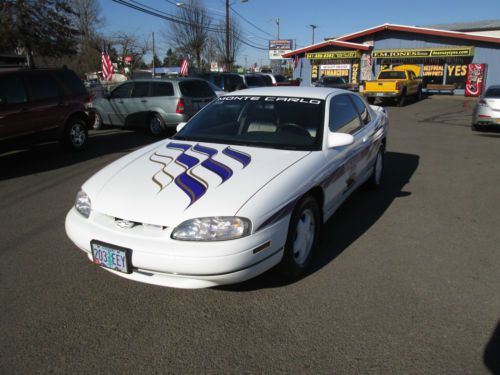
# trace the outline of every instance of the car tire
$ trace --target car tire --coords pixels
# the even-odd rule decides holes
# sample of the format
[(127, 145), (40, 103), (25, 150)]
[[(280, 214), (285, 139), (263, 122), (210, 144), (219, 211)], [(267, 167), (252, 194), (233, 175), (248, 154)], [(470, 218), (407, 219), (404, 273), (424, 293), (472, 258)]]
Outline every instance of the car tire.
[(422, 90), (423, 89), (419, 86), (416, 96), (416, 101), (421, 101), (423, 97)]
[(86, 122), (82, 118), (78, 117), (71, 117), (67, 122), (63, 133), (62, 142), (65, 147), (70, 150), (75, 151), (79, 151), (84, 149), (87, 143), (88, 139), (88, 131)]
[(321, 220), (320, 211), (317, 200), (312, 195), (307, 195), (298, 202), (292, 214), (288, 231), (287, 239), (285, 245), (283, 258), (278, 266), (278, 271), (287, 278), (293, 280), (302, 276), (309, 265), (313, 256), (318, 240), (321, 226)]
[(380, 147), (377, 153), (374, 164), (372, 173), (367, 181), (366, 186), (372, 190), (375, 190), (379, 188), (382, 182), (384, 173), (384, 158), (385, 154), (384, 147)]
[(375, 98), (371, 97), (367, 97), (366, 99), (369, 104), (374, 104), (375, 102)]
[(402, 95), (400, 97), (397, 101), (397, 106), (399, 107), (403, 107), (405, 105), (406, 97), (406, 91), (403, 91)]
[(157, 113), (152, 113), (148, 121), (148, 130), (150, 134), (156, 137), (161, 135), (164, 132), (165, 128), (165, 124), (163, 120), (159, 114)]
[(93, 129), (98, 130), (99, 130), (103, 129), (104, 125), (102, 120), (102, 116), (100, 115), (98, 111), (94, 111), (94, 120)]

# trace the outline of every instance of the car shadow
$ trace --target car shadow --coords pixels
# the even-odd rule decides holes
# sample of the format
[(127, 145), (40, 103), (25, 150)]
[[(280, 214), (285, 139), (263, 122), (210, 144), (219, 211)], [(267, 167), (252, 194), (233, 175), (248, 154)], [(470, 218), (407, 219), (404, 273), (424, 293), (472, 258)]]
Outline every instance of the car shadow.
[(128, 152), (143, 146), (159, 140), (146, 133), (137, 132), (112, 130), (92, 131), (86, 149), (79, 152), (71, 152), (65, 151), (58, 142), (49, 142), (33, 146), (28, 148), (0, 154), (0, 181), (61, 168), (76, 164), (112, 153), (123, 152)]
[[(382, 186), (375, 192), (362, 187), (351, 195), (328, 221), (324, 224), (321, 241), (317, 250), (316, 256), (308, 272), (303, 279), (320, 270), (331, 262), (369, 229), (384, 213), (395, 199), (409, 196), (411, 192), (403, 190), (419, 166), (419, 155), (393, 152), (387, 152), (385, 162), (385, 173)], [(289, 281), (279, 274), (273, 269), (253, 279), (237, 284), (217, 287), (216, 289), (239, 292), (244, 292), (268, 288), (276, 288), (285, 286), (297, 281)]]
[(499, 321), (490, 339), (485, 348), (483, 359), (485, 366), (490, 370), (492, 374), (500, 374), (500, 321)]

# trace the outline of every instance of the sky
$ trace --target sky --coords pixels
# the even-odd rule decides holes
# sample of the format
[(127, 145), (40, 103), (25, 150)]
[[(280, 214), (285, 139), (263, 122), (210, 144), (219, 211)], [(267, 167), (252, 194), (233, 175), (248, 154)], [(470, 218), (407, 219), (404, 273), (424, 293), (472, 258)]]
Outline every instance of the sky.
[[(367, 0), (230, 0), (231, 7), (244, 18), (234, 15), (242, 28), (244, 38), (253, 44), (267, 49), (269, 39), (277, 39), (278, 29), (277, 20), (279, 19), (279, 39), (293, 39), (299, 48), (312, 44), (312, 28), (308, 25), (316, 25), (314, 36), (315, 43), (322, 41), (326, 37), (339, 36), (387, 23), (415, 26), (443, 23), (463, 22), (500, 19), (500, 0), (421, 0), (417, 1), (393, 0), (377, 1)], [(135, 10), (110, 0), (99, 0), (105, 21), (103, 31), (107, 36), (119, 31), (125, 31), (135, 34), (141, 39), (151, 39), (151, 34), (155, 33), (156, 54), (162, 60), (170, 46), (164, 31), (168, 29), (168, 21)], [(243, 66), (252, 64), (265, 65), (269, 63), (267, 51), (245, 46), (237, 57), (237, 63)], [(177, 7), (175, 3), (182, 0), (126, 0), (131, 3), (140, 4), (174, 15)], [(225, 0), (199, 0), (207, 7), (209, 14), (218, 19), (225, 17)], [(145, 57), (146, 63), (152, 59), (150, 55)]]

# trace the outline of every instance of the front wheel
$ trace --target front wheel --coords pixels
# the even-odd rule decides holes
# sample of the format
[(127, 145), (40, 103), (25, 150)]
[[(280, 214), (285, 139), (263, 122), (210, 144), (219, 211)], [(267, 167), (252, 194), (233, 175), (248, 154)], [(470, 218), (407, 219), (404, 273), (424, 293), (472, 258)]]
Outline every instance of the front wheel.
[(310, 263), (313, 253), (318, 241), (321, 223), (320, 210), (317, 201), (312, 196), (308, 195), (301, 200), (296, 206), (292, 215), (290, 223), (282, 261), (278, 266), (279, 271), (288, 278), (292, 279), (296, 279), (302, 276)]
[(379, 188), (382, 182), (384, 166), (384, 149), (381, 147), (378, 152), (375, 161), (372, 174), (371, 175), (367, 182), (367, 186), (371, 189), (375, 190)]
[(69, 120), (65, 127), (63, 135), (62, 140), (63, 145), (67, 148), (74, 151), (79, 151), (83, 149), (86, 145), (88, 138), (88, 132), (86, 124), (84, 120), (80, 118), (76, 117)]
[(405, 105), (406, 97), (406, 92), (403, 92), (403, 93), (399, 99), (398, 98), (397, 105), (399, 107), (403, 107)]
[(103, 128), (103, 124), (102, 117), (99, 113), (98, 111), (94, 111), (94, 120), (93, 129), (98, 130), (102, 129)]

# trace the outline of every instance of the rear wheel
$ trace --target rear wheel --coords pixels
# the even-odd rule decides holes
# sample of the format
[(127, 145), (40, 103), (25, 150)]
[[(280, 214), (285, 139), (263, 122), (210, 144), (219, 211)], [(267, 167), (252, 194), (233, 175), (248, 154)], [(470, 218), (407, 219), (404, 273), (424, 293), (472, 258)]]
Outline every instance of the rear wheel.
[(299, 278), (305, 271), (310, 263), (312, 256), (318, 240), (321, 225), (320, 210), (317, 201), (312, 196), (308, 195), (301, 200), (296, 206), (292, 215), (290, 223), (282, 261), (278, 267), (279, 271), (288, 278), (293, 279)]
[(94, 111), (94, 120), (93, 129), (98, 130), (102, 129), (103, 128), (103, 124), (101, 115), (96, 111)]
[(63, 145), (67, 148), (74, 151), (79, 151), (83, 149), (86, 145), (88, 138), (88, 132), (86, 124), (84, 120), (78, 117), (75, 117), (68, 120), (63, 134), (62, 141)]
[(397, 106), (399, 107), (403, 107), (405, 105), (406, 97), (406, 91), (404, 91), (400, 97), (397, 102)]
[(421, 101), (423, 96), (422, 91), (422, 87), (419, 86), (416, 96), (415, 96), (417, 101)]
[(159, 114), (158, 113), (154, 113), (149, 117), (148, 128), (149, 132), (154, 136), (158, 136), (162, 134), (162, 133), (165, 129), (165, 125), (163, 120)]

